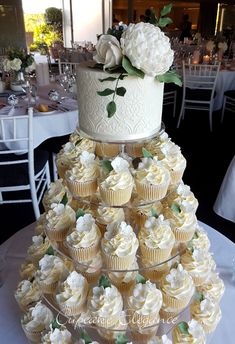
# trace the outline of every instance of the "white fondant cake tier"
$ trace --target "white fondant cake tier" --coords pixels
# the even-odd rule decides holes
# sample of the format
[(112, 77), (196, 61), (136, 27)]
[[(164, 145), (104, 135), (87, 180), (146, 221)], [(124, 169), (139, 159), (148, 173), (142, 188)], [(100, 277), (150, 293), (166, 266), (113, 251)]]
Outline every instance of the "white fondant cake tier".
[(98, 95), (96, 91), (102, 91), (107, 88), (114, 90), (117, 81), (110, 81), (100, 82), (99, 79), (103, 79), (111, 76), (118, 77), (120, 74), (109, 74), (97, 69), (91, 68), (86, 65), (80, 65), (77, 70), (77, 86), (79, 114), (79, 128), (82, 132), (96, 140), (111, 142), (128, 141), (146, 138), (151, 136), (160, 130), (162, 115), (163, 90), (164, 84), (157, 81), (152, 77), (146, 76), (142, 79), (134, 76), (129, 76), (119, 81), (118, 87), (126, 87), (126, 93), (124, 97), (115, 95), (115, 100), (117, 108), (116, 113), (110, 118), (108, 118), (106, 107), (109, 102), (113, 100), (113, 95), (105, 96)]

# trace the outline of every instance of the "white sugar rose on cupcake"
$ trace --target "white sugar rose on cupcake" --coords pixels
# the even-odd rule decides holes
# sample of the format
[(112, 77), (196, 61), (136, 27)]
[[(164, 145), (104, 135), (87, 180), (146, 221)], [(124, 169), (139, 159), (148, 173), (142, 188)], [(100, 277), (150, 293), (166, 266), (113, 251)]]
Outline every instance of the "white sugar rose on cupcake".
[(210, 299), (217, 303), (220, 302), (225, 290), (224, 282), (223, 281), (219, 276), (219, 274), (213, 271), (209, 274), (209, 275), (205, 283), (200, 286), (197, 287), (197, 291), (204, 294), (205, 297)]
[(140, 249), (142, 257), (151, 261), (155, 263), (160, 263), (169, 258), (170, 254), (175, 242), (175, 238), (170, 226), (169, 221), (165, 220), (163, 215), (159, 215), (157, 219), (153, 216), (148, 218), (145, 223), (144, 227), (142, 227), (139, 233), (138, 237), (140, 245)]
[(72, 316), (80, 314), (85, 310), (85, 305), (89, 287), (87, 281), (85, 277), (73, 270), (62, 283), (62, 281), (58, 284), (57, 289), (55, 295), (56, 302), (58, 303), (59, 307), (63, 313), (69, 316)]
[(128, 161), (120, 157), (116, 157), (112, 162), (106, 161), (106, 166), (108, 166), (109, 173), (100, 181), (99, 188), (101, 197), (103, 201), (106, 205), (114, 206), (118, 206), (122, 205), (126, 203), (130, 200), (134, 184), (133, 178), (129, 170), (129, 165)]
[(96, 222), (101, 231), (101, 233), (104, 233), (108, 224), (115, 222), (120, 222), (124, 221), (125, 217), (125, 216), (124, 212), (122, 208), (118, 208), (106, 207), (101, 205), (101, 206), (98, 207), (96, 211)]
[(32, 244), (28, 247), (27, 252), (28, 258), (37, 265), (38, 262), (46, 253), (51, 244), (48, 238), (44, 235), (38, 235), (32, 237)]
[(51, 209), (47, 212), (46, 217), (46, 232), (50, 240), (60, 241), (59, 242), (63, 241), (67, 234), (69, 230), (75, 223), (76, 219), (76, 215), (74, 210), (67, 204), (65, 205), (62, 203), (56, 204), (58, 203), (52, 203), (51, 205)]
[(52, 322), (54, 317), (52, 311), (46, 306), (40, 302), (39, 302), (33, 307), (29, 308), (29, 310), (22, 316), (21, 320), (21, 324), (26, 336), (29, 340), (33, 342), (40, 343), (41, 339), (41, 337), (44, 331), (49, 329), (50, 325)]
[[(164, 203), (170, 207), (173, 203), (180, 203), (184, 204), (186, 202), (190, 211), (195, 212), (197, 212), (196, 211), (198, 207), (198, 201), (195, 197), (189, 186), (184, 184), (182, 180), (176, 189), (174, 185), (173, 184), (169, 190), (169, 193), (164, 201)], [(189, 208), (191, 205), (191, 209)]]
[(161, 161), (168, 170), (169, 170), (171, 179), (171, 184), (176, 184), (180, 182), (183, 176), (186, 166), (186, 160), (182, 154), (179, 146), (170, 141), (160, 149), (164, 155), (164, 158), (161, 159)]
[(197, 294), (197, 299), (194, 300), (190, 306), (190, 313), (193, 319), (194, 319), (199, 322), (202, 326), (205, 332), (206, 333), (210, 333), (214, 331), (220, 321), (221, 317), (221, 311), (218, 303), (213, 301), (213, 300), (207, 298), (202, 294), (198, 293), (200, 294)]
[(122, 270), (130, 268), (133, 264), (135, 259), (136, 252), (138, 248), (139, 244), (138, 240), (131, 226), (127, 224), (124, 221), (120, 223), (114, 223), (107, 226), (107, 229), (101, 242), (101, 246), (103, 258), (107, 268), (115, 270)]
[(65, 326), (61, 325), (55, 328), (54, 329), (52, 325), (50, 325), (50, 330), (44, 334), (43, 335), (41, 339), (41, 344), (73, 344), (74, 342), (72, 338), (72, 334), (69, 332)]
[(173, 344), (191, 343), (194, 344), (205, 344), (206, 342), (206, 338), (205, 333), (202, 327), (196, 320), (193, 319), (188, 322), (181, 322), (176, 325), (173, 329), (172, 336), (172, 340)]
[(86, 151), (83, 151), (78, 157), (76, 162), (72, 168), (67, 170), (65, 176), (68, 188), (74, 197), (85, 197), (91, 195), (96, 192), (97, 186), (97, 179), (99, 175), (98, 162), (94, 154)]
[(157, 156), (159, 160), (163, 159), (164, 157), (164, 155), (161, 150), (167, 143), (171, 141), (171, 140), (166, 132), (164, 132), (156, 138), (151, 139), (151, 140), (144, 145), (145, 149), (150, 152), (153, 156)]
[(31, 307), (35, 304), (41, 299), (42, 295), (42, 293), (38, 285), (35, 280), (31, 282), (32, 281), (26, 280), (22, 280), (18, 285), (14, 295), (17, 302), (20, 307), (24, 312), (31, 306)]
[(210, 248), (210, 241), (205, 230), (197, 223), (197, 224), (194, 235), (188, 244), (188, 246), (194, 249), (202, 250), (208, 252)]
[(167, 191), (170, 181), (170, 175), (167, 169), (158, 161), (156, 157), (152, 158), (145, 157), (140, 160), (142, 160), (139, 164), (135, 174), (135, 178), (136, 188), (137, 192), (142, 199), (148, 201), (159, 200), (166, 196)]
[(67, 235), (66, 240), (66, 244), (68, 248), (70, 254), (73, 259), (77, 261), (87, 261), (91, 259), (98, 253), (100, 244), (100, 239), (101, 235), (98, 227), (95, 223), (95, 219), (89, 214), (85, 214), (78, 218), (76, 223), (76, 227), (72, 228), (71, 233)]

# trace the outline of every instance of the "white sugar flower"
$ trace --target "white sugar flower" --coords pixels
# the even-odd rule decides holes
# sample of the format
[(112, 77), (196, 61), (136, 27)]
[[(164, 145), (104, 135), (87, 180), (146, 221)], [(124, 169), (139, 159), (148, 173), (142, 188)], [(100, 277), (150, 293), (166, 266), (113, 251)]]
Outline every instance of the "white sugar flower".
[(39, 245), (43, 244), (43, 237), (40, 235), (36, 236), (34, 236), (32, 237), (32, 241), (35, 246), (41, 246)]
[(200, 309), (202, 312), (211, 314), (213, 311), (215, 307), (215, 306), (212, 300), (211, 300), (207, 298), (205, 299), (204, 300), (200, 302)]
[(75, 147), (74, 143), (70, 142), (67, 142), (64, 146), (63, 148), (64, 152), (68, 153), (72, 151)]
[(129, 166), (129, 162), (124, 159), (120, 157), (116, 157), (111, 163), (112, 166), (115, 172), (118, 173), (125, 171), (127, 171)]
[(132, 65), (133, 66), (142, 71), (147, 75), (154, 77), (158, 75), (162, 75), (168, 71), (173, 61), (174, 53), (171, 48), (169, 38), (162, 32), (160, 28), (148, 23), (141, 22), (136, 24), (130, 24), (123, 34), (121, 38), (121, 47), (124, 55), (128, 57)]
[(202, 327), (196, 320), (192, 319), (192, 320), (188, 322), (188, 332), (195, 338), (204, 338), (204, 332)]
[(78, 218), (76, 224), (76, 228), (77, 230), (82, 232), (83, 231), (90, 231), (90, 229), (95, 222), (94, 218), (90, 215), (92, 214), (85, 214), (85, 215)]
[(198, 262), (202, 262), (206, 257), (206, 252), (202, 250), (197, 249), (195, 248), (192, 255), (193, 259)]
[(65, 208), (64, 204), (60, 203), (59, 204), (55, 203), (53, 203), (51, 204), (51, 208), (56, 214), (57, 215), (61, 215), (65, 212)]
[(85, 279), (83, 276), (75, 271), (71, 272), (70, 274), (67, 278), (67, 280), (66, 280), (70, 288), (73, 290), (80, 288), (83, 286)]
[(179, 264), (176, 270), (174, 267), (166, 277), (166, 281), (170, 283), (171, 287), (175, 289), (181, 287), (181, 286), (184, 281), (185, 274), (185, 270), (183, 268), (181, 264)]
[(80, 156), (80, 160), (82, 164), (83, 165), (88, 168), (89, 167), (90, 167), (95, 164), (95, 155), (92, 153), (86, 152), (88, 151), (83, 151), (81, 155)]
[(116, 37), (115, 37), (111, 35), (102, 35), (99, 39), (96, 46), (96, 50), (97, 54), (94, 56), (94, 60), (98, 63), (104, 64), (104, 70), (108, 68), (116, 66), (121, 64), (122, 57), (122, 53), (120, 47), (120, 45)]

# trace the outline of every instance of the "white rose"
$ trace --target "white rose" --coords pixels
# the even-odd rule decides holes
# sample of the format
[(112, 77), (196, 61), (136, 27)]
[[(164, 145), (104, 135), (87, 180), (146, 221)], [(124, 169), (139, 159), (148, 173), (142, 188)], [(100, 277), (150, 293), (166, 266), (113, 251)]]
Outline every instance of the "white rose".
[(174, 53), (171, 48), (169, 38), (157, 27), (149, 23), (140, 22), (136, 24), (130, 24), (127, 29), (123, 34), (121, 38), (121, 47), (124, 55), (128, 57), (132, 65), (137, 68), (143, 71), (147, 75), (155, 77), (157, 75), (161, 75), (168, 71), (173, 62)]
[(18, 58), (14, 58), (11, 62), (11, 69), (17, 71), (19, 71), (21, 68), (22, 61)]
[(116, 66), (121, 64), (122, 57), (122, 53), (120, 47), (120, 45), (118, 41), (114, 36), (110, 35), (102, 35), (99, 39), (97, 44), (96, 46), (96, 50), (97, 54), (94, 56), (94, 60), (98, 63), (104, 64), (104, 69), (105, 69)]

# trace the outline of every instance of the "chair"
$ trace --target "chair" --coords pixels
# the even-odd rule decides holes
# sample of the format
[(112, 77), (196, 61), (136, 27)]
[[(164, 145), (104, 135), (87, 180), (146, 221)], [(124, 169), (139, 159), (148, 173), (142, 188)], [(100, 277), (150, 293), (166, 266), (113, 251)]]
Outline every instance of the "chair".
[(225, 111), (235, 112), (235, 90), (229, 90), (225, 92), (224, 93), (224, 97), (222, 110), (221, 119), (221, 123), (223, 122), (224, 116)]
[(186, 109), (196, 110), (209, 111), (209, 119), (210, 129), (212, 132), (212, 117), (216, 83), (220, 67), (220, 63), (215, 65), (199, 64), (186, 64), (183, 61), (183, 92), (181, 109), (177, 125), (177, 129), (179, 126), (182, 118), (184, 118), (184, 114)]
[(76, 75), (76, 68), (78, 64), (79, 66), (79, 63), (77, 62), (65, 62), (60, 60), (62, 59), (58, 59), (59, 73), (60, 74), (62, 74), (67, 70), (65, 69), (69, 70), (70, 74), (75, 75)]
[(164, 87), (163, 103), (163, 107), (170, 106), (168, 105), (173, 105), (173, 117), (175, 117), (176, 108), (177, 94), (177, 90), (173, 88), (171, 84), (165, 84)]
[[(49, 153), (38, 149), (33, 150), (33, 108), (29, 108), (27, 115), (19, 116), (13, 116), (9, 115), (0, 117), (0, 145), (2, 149), (0, 151), (0, 204), (19, 203), (25, 203), (32, 202), (35, 218), (38, 219), (40, 215), (39, 204), (42, 198), (44, 191), (49, 187), (50, 181), (50, 176), (48, 160)], [(30, 190), (31, 198), (25, 198), (19, 199), (23, 196), (24, 190)], [(22, 121), (27, 122), (27, 134), (22, 133)], [(21, 191), (20, 195), (16, 199), (16, 192)]]

